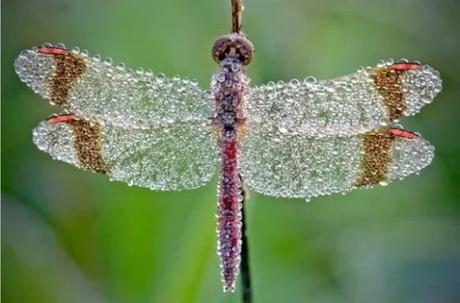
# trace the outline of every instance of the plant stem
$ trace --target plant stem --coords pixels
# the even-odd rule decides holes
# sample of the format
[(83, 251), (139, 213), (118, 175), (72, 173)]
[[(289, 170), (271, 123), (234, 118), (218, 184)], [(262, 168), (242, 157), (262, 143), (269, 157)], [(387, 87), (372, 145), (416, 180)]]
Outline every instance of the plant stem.
[(243, 9), (242, 0), (231, 0), (232, 10), (232, 32), (235, 33), (239, 34), (242, 26), (242, 13)]
[(242, 237), (241, 260), (241, 273), (242, 289), (242, 293), (243, 303), (252, 303), (252, 293), (250, 276), (249, 261), (249, 255), (248, 240), (246, 236), (246, 226), (245, 205), (248, 197), (246, 192), (243, 187), (241, 189), (243, 197), (242, 204)]

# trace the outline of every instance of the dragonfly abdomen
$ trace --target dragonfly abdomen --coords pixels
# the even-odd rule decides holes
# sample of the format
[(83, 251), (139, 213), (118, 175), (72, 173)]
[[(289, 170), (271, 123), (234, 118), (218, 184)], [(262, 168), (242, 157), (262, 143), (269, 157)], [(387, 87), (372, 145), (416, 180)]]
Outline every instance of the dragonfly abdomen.
[(241, 241), (241, 213), (240, 182), (238, 174), (237, 152), (238, 144), (236, 137), (223, 137), (220, 143), (222, 150), (222, 165), (219, 186), (219, 192), (217, 216), (218, 216), (218, 253), (220, 256), (222, 277), (225, 291), (233, 291), (240, 261)]

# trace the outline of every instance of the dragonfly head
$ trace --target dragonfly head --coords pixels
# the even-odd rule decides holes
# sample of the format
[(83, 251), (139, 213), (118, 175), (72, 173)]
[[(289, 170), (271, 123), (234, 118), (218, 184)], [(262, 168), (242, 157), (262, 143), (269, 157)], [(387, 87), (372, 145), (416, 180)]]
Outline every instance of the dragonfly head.
[(219, 63), (227, 57), (232, 56), (238, 57), (241, 62), (245, 65), (249, 64), (253, 56), (254, 52), (254, 48), (251, 42), (241, 34), (230, 34), (218, 38), (214, 43), (212, 50), (212, 54), (215, 61)]

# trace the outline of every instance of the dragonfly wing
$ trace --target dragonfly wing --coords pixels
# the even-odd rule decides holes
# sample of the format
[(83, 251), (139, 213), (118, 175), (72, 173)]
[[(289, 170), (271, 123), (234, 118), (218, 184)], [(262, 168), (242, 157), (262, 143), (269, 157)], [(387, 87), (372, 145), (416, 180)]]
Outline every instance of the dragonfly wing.
[(271, 129), (248, 129), (247, 137), (242, 140), (240, 158), (242, 176), (249, 188), (255, 191), (271, 196), (308, 199), (312, 197), (326, 195), (334, 193), (344, 193), (356, 188), (372, 186), (379, 183), (383, 185), (393, 180), (403, 178), (422, 169), (430, 163), (434, 155), (434, 148), (426, 141), (417, 135), (404, 130), (389, 128), (382, 128), (362, 134), (342, 136), (307, 137), (299, 135), (280, 135), (274, 136)]
[(298, 134), (309, 136), (336, 135), (345, 135), (361, 133), (377, 128), (389, 121), (396, 121), (404, 116), (416, 114), (424, 104), (430, 103), (441, 90), (441, 80), (438, 72), (429, 66), (412, 63), (394, 63), (390, 61), (373, 68), (362, 68), (355, 73), (337, 79), (318, 81), (311, 77), (307, 78), (302, 82), (294, 79), (288, 83), (281, 82), (271, 83), (250, 89), (246, 97), (246, 113), (248, 128), (273, 127), (282, 133)]
[(89, 119), (124, 127), (149, 128), (179, 122), (202, 120), (212, 115), (213, 103), (206, 93), (198, 87), (197, 81), (175, 77), (168, 78), (161, 74), (157, 74), (139, 69), (134, 71), (121, 64), (117, 66), (113, 66), (110, 59), (102, 60), (99, 55), (88, 56), (87, 52), (69, 51), (58, 47), (44, 46), (23, 51), (15, 61), (15, 69), (20, 78), (24, 82), (36, 92), (54, 104), (62, 107), (72, 113)]
[(155, 190), (179, 190), (196, 188), (208, 182), (214, 173), (218, 157), (217, 146), (208, 121), (200, 122), (177, 123), (171, 126), (153, 129), (130, 129), (86, 120), (69, 115), (63, 115), (42, 122), (34, 129), (33, 136), (34, 142), (40, 150), (47, 152), (54, 158), (69, 163), (78, 167), (108, 175), (111, 179)]

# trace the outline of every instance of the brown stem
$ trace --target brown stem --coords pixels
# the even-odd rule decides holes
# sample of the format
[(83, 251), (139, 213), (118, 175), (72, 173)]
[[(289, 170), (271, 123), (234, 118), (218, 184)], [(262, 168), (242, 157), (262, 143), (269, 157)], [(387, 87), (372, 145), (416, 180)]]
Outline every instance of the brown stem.
[(244, 8), (242, 4), (242, 0), (231, 0), (232, 10), (232, 32), (235, 33), (239, 34), (242, 26), (242, 12)]
[(252, 303), (252, 292), (250, 275), (249, 256), (248, 240), (246, 234), (246, 224), (247, 224), (245, 212), (245, 205), (248, 198), (248, 194), (244, 187), (242, 183), (243, 182), (241, 176), (240, 177), (242, 186), (240, 187), (241, 193), (243, 197), (242, 204), (242, 237), (241, 260), (240, 268), (241, 272), (242, 292), (242, 303)]

